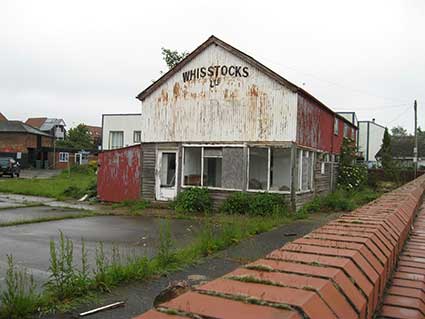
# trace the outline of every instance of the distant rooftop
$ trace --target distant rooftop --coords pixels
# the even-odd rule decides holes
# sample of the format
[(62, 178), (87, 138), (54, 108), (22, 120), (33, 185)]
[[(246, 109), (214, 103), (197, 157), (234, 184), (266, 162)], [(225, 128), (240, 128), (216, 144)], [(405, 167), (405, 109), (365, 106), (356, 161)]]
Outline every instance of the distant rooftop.
[(26, 124), (39, 129), (43, 131), (50, 131), (53, 127), (57, 125), (61, 125), (65, 126), (66, 125), (63, 119), (53, 118), (42, 117), (39, 117), (35, 118), (28, 118), (26, 122), (24, 123)]
[(51, 135), (45, 133), (38, 129), (24, 123), (20, 121), (0, 121), (0, 133), (25, 133), (39, 135), (45, 136), (52, 137)]

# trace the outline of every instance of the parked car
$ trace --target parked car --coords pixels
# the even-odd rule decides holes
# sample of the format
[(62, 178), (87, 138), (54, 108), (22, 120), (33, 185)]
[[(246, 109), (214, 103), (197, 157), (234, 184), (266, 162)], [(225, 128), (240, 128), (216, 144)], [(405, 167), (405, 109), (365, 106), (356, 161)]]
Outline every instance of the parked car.
[(20, 175), (20, 164), (12, 158), (8, 157), (0, 157), (0, 176), (8, 175), (12, 177), (19, 177)]

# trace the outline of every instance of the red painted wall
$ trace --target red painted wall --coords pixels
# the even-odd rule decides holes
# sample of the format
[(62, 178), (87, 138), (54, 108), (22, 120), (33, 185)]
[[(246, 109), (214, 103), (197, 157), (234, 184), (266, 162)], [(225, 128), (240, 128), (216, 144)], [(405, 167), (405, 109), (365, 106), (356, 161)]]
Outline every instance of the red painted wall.
[[(311, 147), (323, 151), (331, 153), (338, 154), (343, 140), (344, 128), (344, 123), (347, 123), (353, 132), (356, 128), (348, 122), (339, 117), (339, 128), (338, 135), (334, 135), (334, 122), (335, 114), (322, 106), (315, 101), (299, 92), (298, 97), (297, 124), (297, 129), (296, 140), (298, 145), (302, 146)], [(356, 133), (351, 137), (355, 139)]]
[(138, 145), (128, 147), (114, 150), (100, 152), (98, 160), (98, 183), (97, 187), (99, 199), (103, 201), (116, 202), (127, 200), (135, 200), (140, 199), (141, 187), (141, 177), (140, 173), (141, 167), (141, 162), (140, 158), (141, 152), (141, 146)]

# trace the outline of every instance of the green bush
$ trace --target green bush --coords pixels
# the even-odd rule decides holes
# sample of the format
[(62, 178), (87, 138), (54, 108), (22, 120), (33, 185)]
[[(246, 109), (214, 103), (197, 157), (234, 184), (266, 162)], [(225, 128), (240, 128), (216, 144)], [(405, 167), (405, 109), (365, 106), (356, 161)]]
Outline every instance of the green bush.
[(283, 196), (278, 194), (268, 193), (262, 193), (250, 194), (242, 192), (237, 192), (229, 196), (223, 203), (220, 209), (221, 212), (229, 214), (244, 214), (264, 216), (273, 214), (278, 213), (287, 213), (287, 206)]
[(243, 192), (235, 192), (230, 195), (223, 203), (220, 209), (221, 212), (228, 214), (248, 214), (250, 210), (250, 201), (252, 197), (250, 194)]
[(339, 189), (334, 192), (329, 194), (325, 196), (317, 196), (311, 201), (305, 204), (299, 211), (302, 214), (307, 214), (317, 212), (330, 212), (351, 211), (371, 201), (376, 199), (379, 195), (378, 193), (369, 188), (365, 188), (358, 191), (351, 191), (344, 189)]
[(178, 194), (173, 204), (176, 211), (180, 213), (191, 212), (189, 213), (198, 212), (210, 212), (212, 208), (212, 201), (208, 189), (204, 188), (199, 188), (193, 187), (195, 188), (190, 188)]

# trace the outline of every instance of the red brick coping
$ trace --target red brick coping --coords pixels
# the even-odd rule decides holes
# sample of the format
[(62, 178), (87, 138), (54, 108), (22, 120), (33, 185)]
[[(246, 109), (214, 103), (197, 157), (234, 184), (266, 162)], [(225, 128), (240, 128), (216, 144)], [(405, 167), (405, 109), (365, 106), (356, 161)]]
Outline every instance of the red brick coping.
[[(339, 318), (343, 319), (362, 318), (372, 318), (382, 301), (385, 288), (395, 268), (400, 253), (407, 238), (417, 210), (421, 202), (425, 187), (425, 175), (403, 186), (352, 212), (348, 213), (303, 237), (285, 245), (281, 248), (272, 252), (263, 258), (199, 287), (157, 307), (136, 318), (139, 319), (227, 318), (236, 319), (308, 318), (315, 319)], [(417, 266), (416, 261), (420, 256), (425, 258), (425, 217), (421, 219), (424, 231), (415, 235), (415, 241), (409, 243), (409, 251), (403, 253), (402, 261), (405, 267), (415, 268), (414, 276), (421, 277), (421, 291), (401, 291), (397, 288), (398, 294), (418, 293), (423, 298), (425, 287), (423, 278), (425, 274), (425, 263)], [(400, 276), (393, 280), (402, 281), (408, 273), (413, 276), (413, 272), (407, 273), (399, 269)], [(389, 295), (383, 309), (385, 313), (393, 303)], [(423, 252), (418, 251), (419, 245)]]

